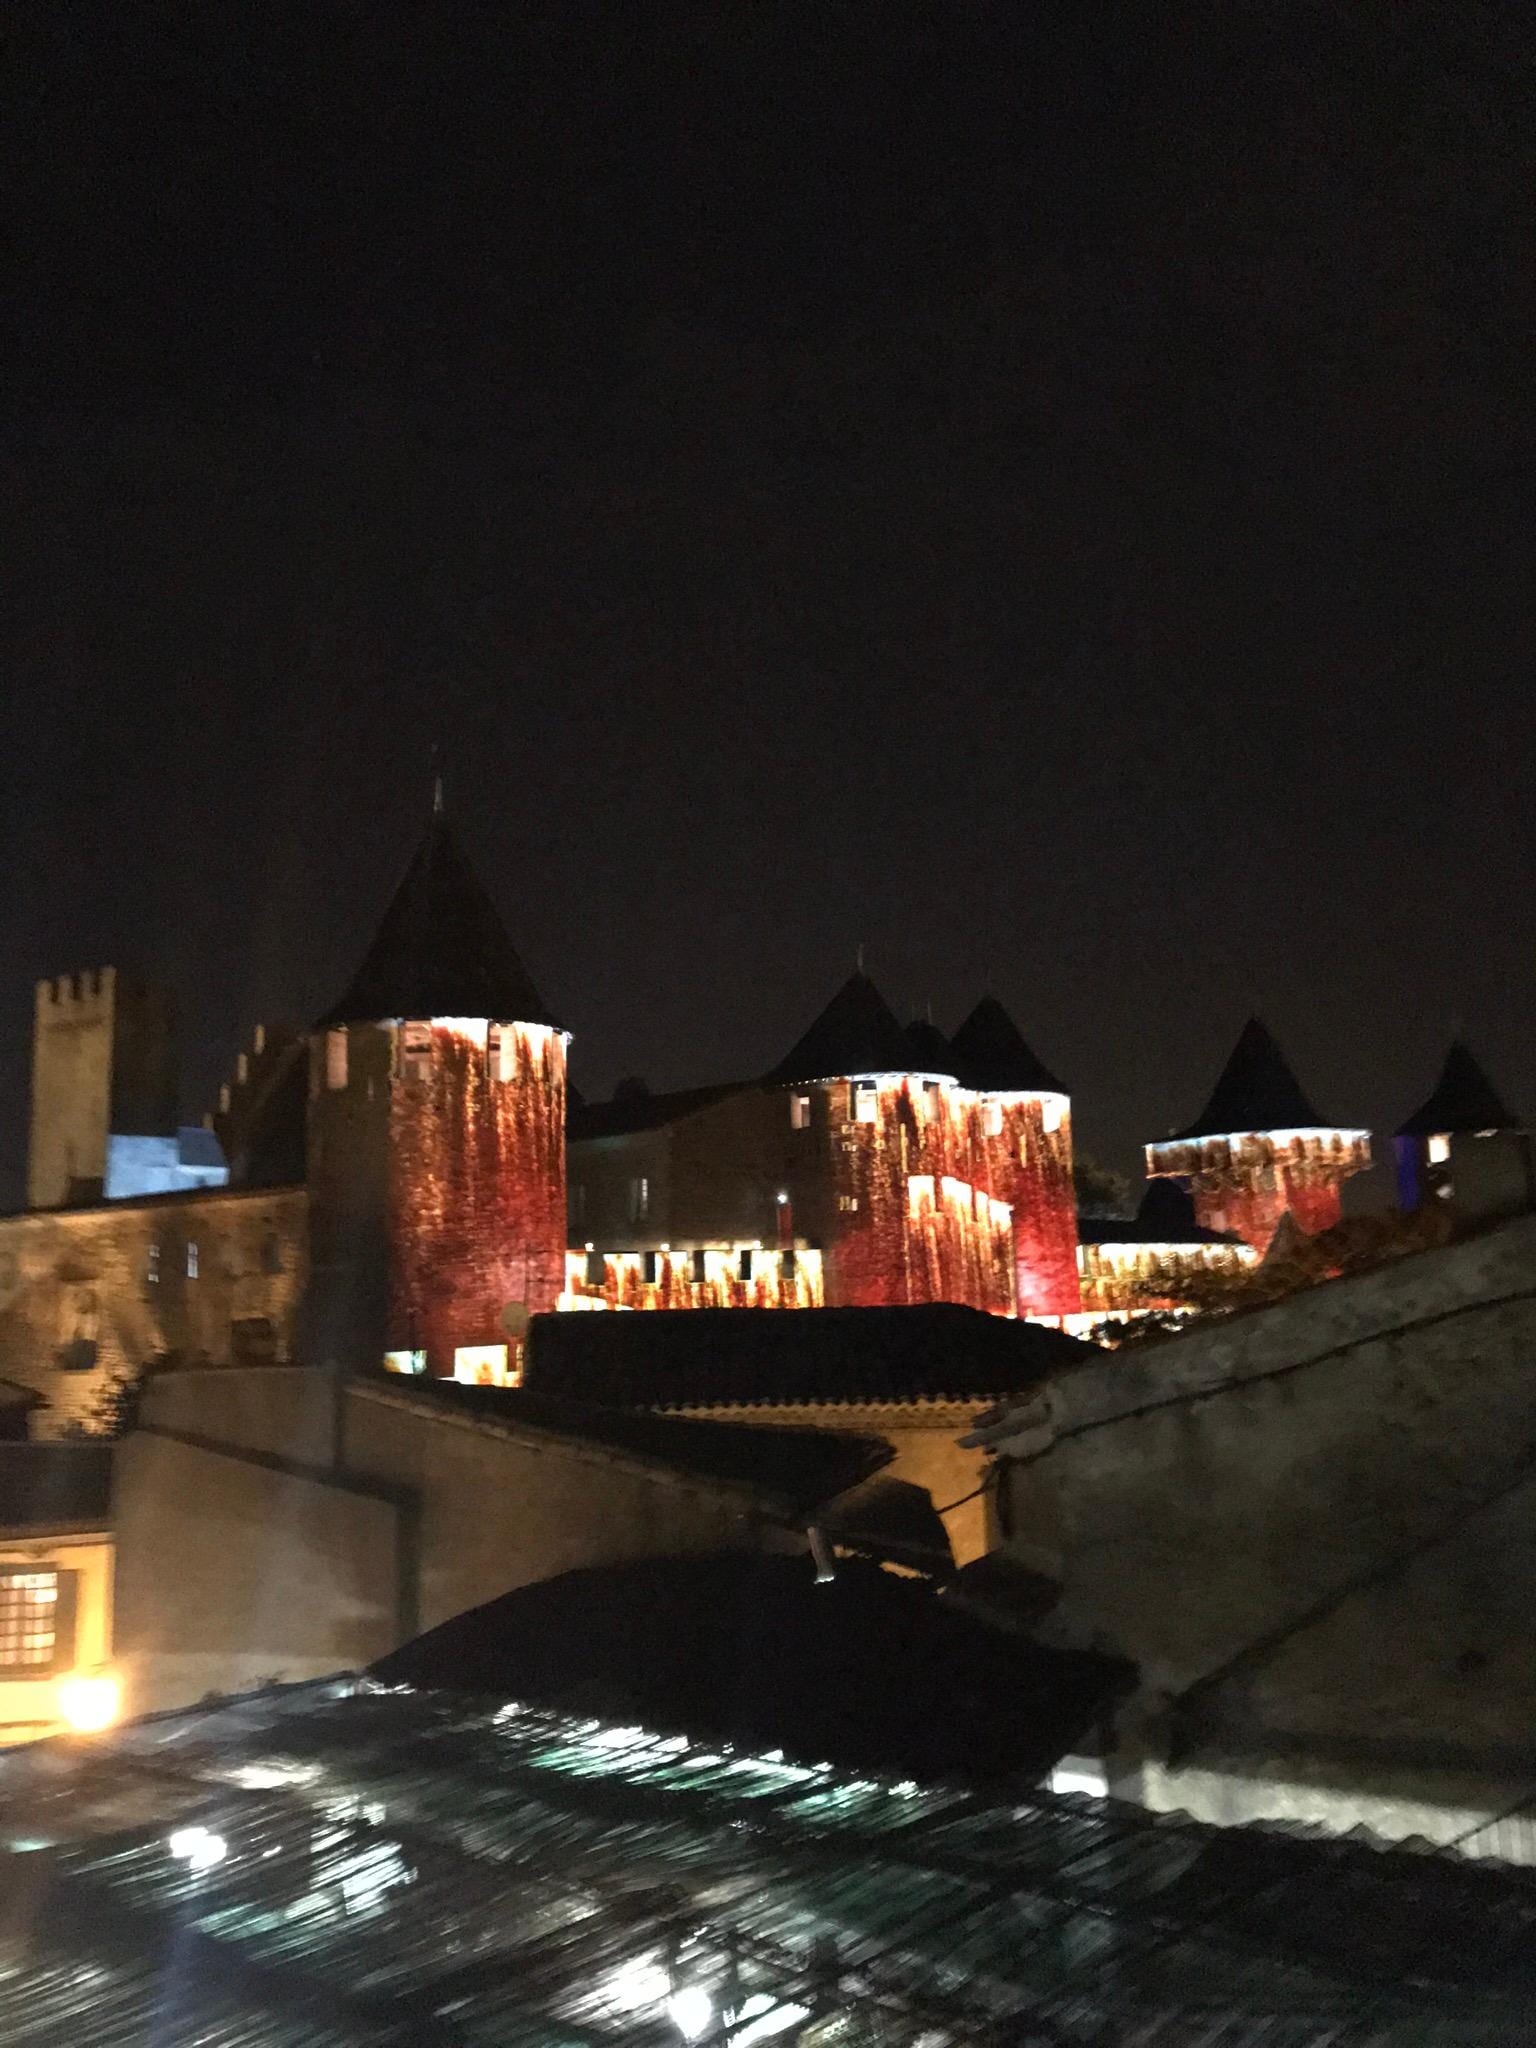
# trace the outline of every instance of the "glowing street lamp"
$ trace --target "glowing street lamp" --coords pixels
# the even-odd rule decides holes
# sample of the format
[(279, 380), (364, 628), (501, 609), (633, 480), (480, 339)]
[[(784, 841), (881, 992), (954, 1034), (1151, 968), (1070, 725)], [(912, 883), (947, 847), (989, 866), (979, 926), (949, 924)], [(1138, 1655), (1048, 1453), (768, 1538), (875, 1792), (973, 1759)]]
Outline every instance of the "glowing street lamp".
[(121, 1714), (122, 1690), (119, 1678), (109, 1671), (90, 1672), (76, 1671), (63, 1676), (57, 1687), (57, 1703), (60, 1716), (73, 1731), (84, 1734), (99, 1733), (115, 1724)]

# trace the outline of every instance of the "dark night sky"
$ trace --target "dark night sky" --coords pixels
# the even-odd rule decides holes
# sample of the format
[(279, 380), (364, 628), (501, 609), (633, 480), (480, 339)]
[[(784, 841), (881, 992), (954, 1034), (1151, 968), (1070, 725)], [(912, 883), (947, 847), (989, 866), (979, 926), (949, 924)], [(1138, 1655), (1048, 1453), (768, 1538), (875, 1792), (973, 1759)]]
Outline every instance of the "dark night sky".
[(256, 1018), (316, 1014), (354, 962), (424, 816), (432, 743), (447, 740), (451, 807), (593, 1089), (630, 1070), (674, 1086), (769, 1065), (850, 967), (858, 943), (891, 999), (951, 1027), (989, 980), (1075, 1095), (1081, 1142), (1118, 1158), (1197, 1109), (1248, 1007), (1261, 1006), (1326, 1115), (1393, 1123), (1426, 1091), (1455, 1018), (1519, 1106), (1533, 1108), (1533, 662), (1529, 24), (1522, 9), (831, 4), (99, 7), (13, 8), (1, 77), (5, 216), (20, 232), (5, 269), (0, 1144), (8, 1199), (19, 1194), (31, 978), (105, 960), (170, 978), (186, 1010), (192, 1115)]

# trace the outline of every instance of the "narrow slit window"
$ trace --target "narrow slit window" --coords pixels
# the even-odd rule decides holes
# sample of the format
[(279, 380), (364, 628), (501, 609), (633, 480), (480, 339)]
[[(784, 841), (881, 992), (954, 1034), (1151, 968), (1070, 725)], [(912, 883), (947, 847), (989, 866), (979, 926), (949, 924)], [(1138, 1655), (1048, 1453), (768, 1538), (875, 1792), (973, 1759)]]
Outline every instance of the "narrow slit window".
[(346, 1029), (331, 1029), (326, 1035), (326, 1085), (329, 1090), (340, 1090), (346, 1088), (348, 1077), (348, 1042)]

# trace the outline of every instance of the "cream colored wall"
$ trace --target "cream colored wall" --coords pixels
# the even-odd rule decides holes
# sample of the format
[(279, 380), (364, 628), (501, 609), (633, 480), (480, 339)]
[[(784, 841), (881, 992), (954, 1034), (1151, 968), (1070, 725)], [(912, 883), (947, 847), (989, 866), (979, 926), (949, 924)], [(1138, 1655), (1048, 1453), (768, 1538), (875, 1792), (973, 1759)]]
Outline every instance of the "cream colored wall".
[[(73, 1669), (87, 1671), (110, 1664), (113, 1648), (113, 1541), (101, 1531), (23, 1540), (0, 1540), (0, 1569), (55, 1569), (77, 1573)], [(43, 1677), (0, 1681), (0, 1745), (60, 1733), (65, 1726), (57, 1711), (57, 1689), (62, 1670)]]
[(970, 1563), (989, 1548), (985, 1498), (979, 1493), (989, 1462), (981, 1449), (963, 1449), (958, 1439), (973, 1427), (981, 1402), (961, 1404), (934, 1401), (905, 1403), (828, 1403), (793, 1406), (729, 1406), (688, 1409), (688, 1415), (760, 1427), (824, 1428), (880, 1436), (890, 1443), (897, 1454), (883, 1474), (925, 1488), (942, 1515), (958, 1565)]

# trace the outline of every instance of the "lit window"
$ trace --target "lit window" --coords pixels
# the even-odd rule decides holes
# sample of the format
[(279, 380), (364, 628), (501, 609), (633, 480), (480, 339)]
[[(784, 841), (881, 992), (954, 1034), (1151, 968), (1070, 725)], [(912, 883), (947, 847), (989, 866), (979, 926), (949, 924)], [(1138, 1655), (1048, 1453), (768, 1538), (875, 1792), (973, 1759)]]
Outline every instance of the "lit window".
[(156, 1242), (150, 1244), (147, 1251), (146, 1273), (145, 1277), (148, 1284), (157, 1284), (160, 1278), (160, 1245)]
[(1448, 1134), (1435, 1134), (1428, 1138), (1428, 1159), (1430, 1164), (1443, 1164), (1448, 1162), (1450, 1155), (1450, 1138)]
[(1063, 1114), (1062, 1103), (1058, 1097), (1046, 1097), (1042, 1105), (1042, 1126), (1045, 1134), (1052, 1134), (1060, 1130)]
[(424, 1350), (388, 1350), (384, 1355), (384, 1366), (387, 1371), (404, 1375), (420, 1375), (426, 1372), (426, 1354)]
[(810, 1123), (811, 1097), (807, 1094), (793, 1094), (790, 1099), (790, 1119), (792, 1128), (799, 1130), (809, 1128)]
[(333, 1091), (346, 1088), (348, 1077), (348, 1045), (347, 1032), (343, 1027), (328, 1031), (326, 1041), (326, 1086)]
[(982, 1133), (987, 1136), (1000, 1136), (1003, 1128), (1003, 1111), (1001, 1102), (988, 1099), (982, 1103)]
[(517, 1383), (508, 1365), (508, 1346), (503, 1344), (455, 1348), (454, 1356), (454, 1379), (467, 1384), (497, 1386), (509, 1386)]
[(859, 1206), (858, 1196), (843, 1194), (838, 1196), (838, 1207), (841, 1212), (847, 1213), (856, 1212)]
[(516, 1044), (515, 1027), (508, 1025), (490, 1025), (488, 1033), (488, 1070), (492, 1080), (503, 1083), (511, 1080), (515, 1074)]
[(877, 1121), (878, 1109), (878, 1092), (873, 1086), (855, 1084), (851, 1089), (853, 1120), (860, 1123), (873, 1124)]
[(41, 1677), (70, 1659), (72, 1624), (65, 1595), (73, 1583), (73, 1575), (47, 1570), (0, 1572), (0, 1676)]
[(400, 1070), (403, 1077), (409, 1080), (422, 1080), (430, 1077), (432, 1057), (432, 1041), (431, 1026), (426, 1023), (416, 1022), (402, 1024), (400, 1034)]
[(186, 1247), (186, 1278), (195, 1279), (199, 1277), (199, 1248), (196, 1241), (188, 1240)]
[(648, 1176), (636, 1176), (629, 1181), (629, 1218), (631, 1222), (637, 1223), (646, 1219), (650, 1212), (650, 1194)]

